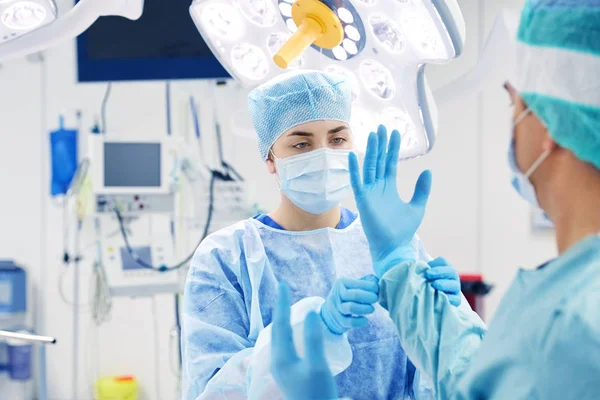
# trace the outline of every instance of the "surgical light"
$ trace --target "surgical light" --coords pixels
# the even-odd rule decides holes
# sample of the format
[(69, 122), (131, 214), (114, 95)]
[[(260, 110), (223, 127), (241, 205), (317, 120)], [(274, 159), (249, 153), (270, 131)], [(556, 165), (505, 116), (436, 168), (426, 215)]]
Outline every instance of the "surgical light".
[(237, 4), (242, 13), (249, 21), (263, 27), (271, 27), (277, 22), (278, 16), (275, 8), (270, 0), (238, 0)]
[(56, 18), (56, 6), (53, 0), (5, 1), (0, 1), (0, 43), (11, 40), (51, 22)]
[(142, 13), (144, 0), (80, 0), (70, 9), (65, 12), (58, 18), (55, 0), (22, 0), (0, 1), (0, 62), (3, 62), (44, 50), (64, 41), (74, 38), (85, 31), (99, 18), (103, 16), (119, 16), (134, 20), (138, 19)]
[(261, 80), (267, 75), (269, 68), (268, 61), (266, 55), (259, 47), (246, 43), (242, 43), (234, 46), (231, 51), (231, 56), (232, 64), (235, 70), (247, 79), (256, 80)]
[[(447, 63), (462, 53), (465, 36), (464, 20), (456, 0), (194, 0), (190, 8), (191, 15), (200, 33), (215, 55), (232, 76), (246, 87), (252, 88), (284, 72), (286, 68), (301, 68), (322, 70), (347, 77), (352, 82), (353, 108), (352, 128), (360, 151), (364, 149), (368, 133), (376, 129), (378, 123), (383, 123), (391, 129), (399, 129), (404, 142), (400, 153), (403, 159), (421, 156), (432, 149), (437, 132), (437, 109), (424, 74), (426, 63)], [(206, 14), (219, 7), (226, 12), (222, 19), (228, 19), (234, 34), (220, 34), (207, 19)]]

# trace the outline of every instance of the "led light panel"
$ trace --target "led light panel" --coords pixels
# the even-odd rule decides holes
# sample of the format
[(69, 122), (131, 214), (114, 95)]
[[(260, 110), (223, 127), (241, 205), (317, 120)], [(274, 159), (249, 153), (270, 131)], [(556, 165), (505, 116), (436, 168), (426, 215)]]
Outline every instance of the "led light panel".
[(57, 10), (54, 0), (0, 0), (0, 43), (6, 42), (37, 29), (55, 20), (57, 16)]
[[(437, 109), (424, 74), (426, 63), (446, 63), (460, 55), (464, 46), (465, 30), (464, 21), (456, 0), (320, 0), (335, 12), (343, 26), (344, 39), (336, 48), (326, 49), (313, 45), (288, 66), (291, 70), (300, 68), (321, 70), (346, 76), (353, 85), (353, 115), (352, 128), (360, 151), (365, 149), (367, 133), (376, 130), (378, 122), (384, 123), (389, 129), (398, 129), (403, 139), (401, 154), (402, 159), (418, 157), (430, 151), (434, 144), (437, 130)], [(248, 88), (255, 87), (286, 71), (274, 65), (273, 56), (297, 29), (292, 16), (293, 0), (195, 0), (189, 10), (201, 34), (219, 60), (232, 76)]]

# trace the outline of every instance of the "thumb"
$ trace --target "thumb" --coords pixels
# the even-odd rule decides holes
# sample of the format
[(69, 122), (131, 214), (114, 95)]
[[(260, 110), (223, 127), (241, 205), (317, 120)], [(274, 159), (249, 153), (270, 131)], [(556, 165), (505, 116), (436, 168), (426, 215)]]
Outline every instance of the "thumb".
[(412, 198), (410, 203), (414, 205), (418, 205), (425, 206), (428, 200), (430, 193), (431, 189), (432, 175), (429, 170), (424, 170), (421, 174), (418, 179), (415, 187), (415, 191)]
[(360, 280), (365, 281), (377, 283), (379, 283), (379, 278), (373, 274), (369, 274), (361, 278)]

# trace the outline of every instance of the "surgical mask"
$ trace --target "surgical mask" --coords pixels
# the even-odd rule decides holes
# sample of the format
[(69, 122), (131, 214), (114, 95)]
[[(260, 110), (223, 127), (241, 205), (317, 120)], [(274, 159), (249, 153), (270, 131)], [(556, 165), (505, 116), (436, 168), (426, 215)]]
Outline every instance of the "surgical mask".
[(552, 150), (547, 150), (543, 152), (528, 170), (524, 174), (520, 169), (516, 161), (515, 148), (515, 128), (521, 121), (531, 113), (531, 110), (525, 109), (512, 124), (512, 131), (511, 142), (509, 148), (508, 160), (512, 176), (511, 181), (512, 185), (522, 198), (524, 199), (536, 208), (541, 208), (537, 196), (535, 189), (530, 179), (531, 176), (550, 154)]
[(332, 209), (347, 197), (350, 187), (348, 159), (350, 150), (334, 150), (326, 148), (316, 150), (281, 159), (274, 156), (281, 188), (285, 195), (297, 206), (308, 213), (316, 215), (322, 214)]

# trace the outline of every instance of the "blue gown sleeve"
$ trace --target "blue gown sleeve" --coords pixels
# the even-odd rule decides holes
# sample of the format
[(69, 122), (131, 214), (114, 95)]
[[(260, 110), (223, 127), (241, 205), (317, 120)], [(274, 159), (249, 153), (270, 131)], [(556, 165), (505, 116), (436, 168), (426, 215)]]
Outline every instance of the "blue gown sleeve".
[(424, 277), (424, 273), (429, 267), (424, 261), (405, 261), (387, 272), (380, 281), (380, 303), (389, 313), (397, 329), (402, 346), (410, 359), (419, 370), (427, 374), (431, 379), (438, 398), (452, 398), (456, 391), (458, 381), (467, 369), (471, 360), (478, 349), (487, 330), (486, 324), (475, 313), (467, 308), (451, 306), (446, 296), (434, 290)]
[[(566, 305), (556, 312), (547, 332), (542, 339), (541, 357), (536, 363), (537, 376), (536, 382), (540, 398), (551, 399), (597, 399), (600, 391), (600, 301), (597, 285), (596, 290), (585, 295), (572, 294), (578, 299), (570, 304)], [(531, 358), (537, 358), (535, 353)]]
[[(435, 394), (433, 390), (433, 386), (430, 380), (424, 373), (417, 369), (409, 358), (407, 361), (409, 362), (408, 370), (414, 370), (414, 375), (412, 378), (410, 397), (419, 400), (435, 400)], [(427, 263), (433, 259), (426, 249), (423, 242), (416, 233), (411, 242), (411, 245), (417, 255), (418, 260)]]
[[(184, 400), (195, 400), (200, 396), (209, 381), (225, 364), (231, 357), (253, 345), (248, 338), (249, 320), (240, 283), (237, 282), (235, 269), (240, 267), (231, 253), (236, 253), (235, 249), (225, 250), (223, 244), (216, 239), (209, 237), (200, 245), (193, 258), (186, 282), (184, 294), (182, 324), (183, 371), (182, 394)], [(226, 244), (235, 247), (235, 242)]]

